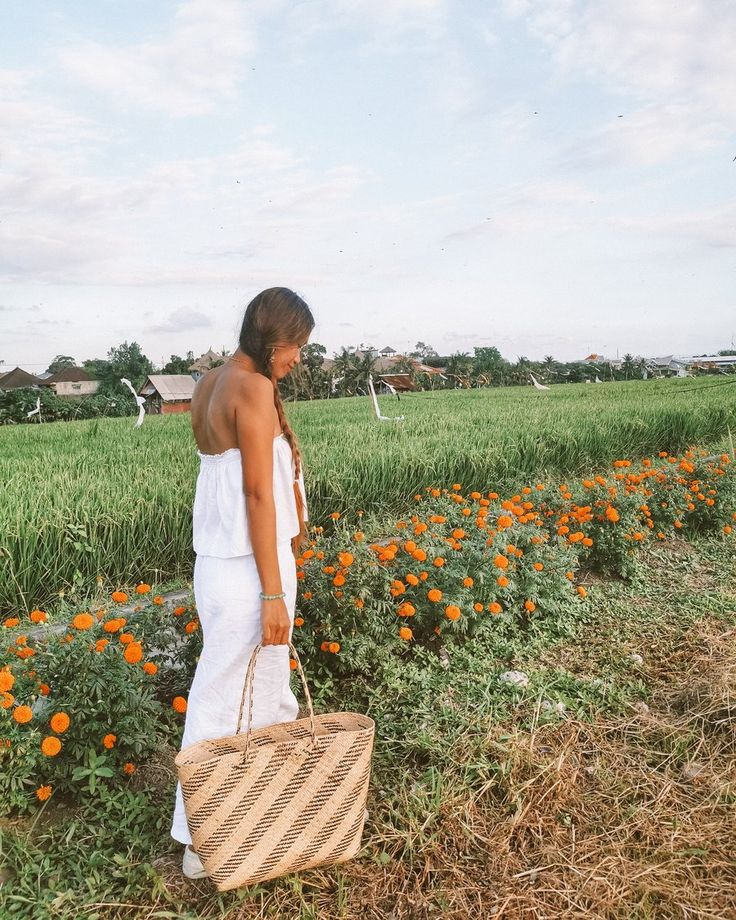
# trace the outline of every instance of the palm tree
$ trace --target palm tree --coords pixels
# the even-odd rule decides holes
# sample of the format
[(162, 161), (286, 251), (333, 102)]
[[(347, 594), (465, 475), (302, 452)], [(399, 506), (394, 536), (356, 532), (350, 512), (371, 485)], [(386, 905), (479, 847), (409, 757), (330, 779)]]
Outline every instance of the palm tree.
[(628, 380), (636, 374), (636, 363), (633, 357), (629, 352), (624, 357), (621, 367), (621, 369), (624, 374), (626, 380)]
[(520, 385), (530, 384), (530, 379), (529, 375), (531, 368), (531, 361), (525, 356), (518, 356), (516, 364), (513, 366), (511, 374), (513, 381)]
[(359, 373), (358, 371), (359, 361), (356, 357), (354, 352), (342, 346), (340, 353), (335, 356), (332, 369), (332, 377), (339, 381), (336, 386), (335, 396), (349, 396), (354, 395), (358, 385)]
[(555, 377), (557, 368), (557, 363), (552, 355), (546, 355), (541, 365), (541, 369), (546, 379), (550, 381)]

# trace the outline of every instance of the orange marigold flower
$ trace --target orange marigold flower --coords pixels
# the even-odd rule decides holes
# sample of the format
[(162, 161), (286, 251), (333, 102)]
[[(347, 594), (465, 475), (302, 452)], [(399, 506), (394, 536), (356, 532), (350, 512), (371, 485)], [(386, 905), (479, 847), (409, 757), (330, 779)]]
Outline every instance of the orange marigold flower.
[(109, 733), (104, 736), (102, 741), (103, 745), (107, 749), (112, 749), (115, 744), (117, 739), (115, 734)]
[(442, 591), (436, 588), (431, 588), (427, 593), (427, 597), (429, 601), (435, 602), (439, 602), (442, 598)]
[(462, 486), (458, 483), (454, 483), (453, 485), (452, 483), (452, 490), (457, 491), (461, 490)]
[(403, 640), (407, 641), (412, 639), (413, 635), (412, 631), (409, 627), (403, 626), (399, 629), (399, 637)]
[(0, 694), (1, 698), (0, 705), (3, 709), (7, 709), (11, 707), (15, 701), (15, 698), (13, 694), (7, 691), (2, 691)]
[(325, 641), (323, 643), (322, 641), (320, 648), (322, 652), (327, 652), (329, 648), (329, 642)]
[(149, 661), (143, 664), (143, 671), (149, 675), (153, 675), (157, 673), (158, 667), (154, 662)]
[(154, 595), (152, 602), (156, 605), (163, 605), (164, 603), (164, 597), (160, 595), (156, 595), (155, 597)]
[(338, 552), (338, 558), (341, 566), (348, 568), (354, 561), (354, 556), (349, 552)]
[(15, 679), (8, 666), (0, 670), (0, 691), (8, 691), (14, 686)]
[(42, 785), (37, 789), (35, 794), (40, 801), (45, 801), (51, 796), (52, 792), (52, 787), (49, 785)]
[(526, 611), (530, 612), (534, 612), (536, 610), (536, 606), (534, 602), (530, 600), (526, 600), (524, 603), (524, 607)]
[(433, 565), (437, 567), (441, 567), (445, 565), (445, 559), (442, 557), (436, 557), (433, 561)]
[(103, 638), (95, 641), (95, 650), (98, 652), (102, 652), (106, 647), (109, 644), (109, 640)]
[(461, 612), (459, 607), (455, 605), (448, 605), (445, 609), (445, 614), (450, 620), (455, 621), (461, 616)]
[(304, 623), (304, 618), (300, 616), (296, 616), (294, 619), (294, 625), (297, 627), (301, 627)]
[(497, 584), (501, 587), (505, 587), (509, 585), (509, 580), (505, 575), (500, 575), (497, 579)]
[(463, 585), (466, 587), (473, 587), (474, 583), (474, 582), (473, 578), (468, 576), (463, 579)]
[(482, 603), (477, 602), (473, 604), (473, 610), (476, 612), (482, 612), (484, 608)]
[(585, 598), (587, 596), (587, 592), (584, 586), (580, 585), (581, 586), (577, 586), (576, 590), (578, 594), (581, 598)]
[(364, 532), (360, 531), (358, 531), (354, 533), (353, 538), (356, 542), (361, 542), (365, 540), (365, 536)]
[(187, 708), (187, 701), (184, 697), (180, 696), (175, 696), (172, 701), (172, 707), (176, 712), (181, 713), (186, 712)]
[(502, 613), (502, 607), (500, 603), (495, 601), (488, 604), (488, 608), (491, 613), (495, 615)]
[(507, 569), (509, 564), (509, 560), (506, 556), (499, 554), (494, 559), (494, 565), (501, 569)]
[(335, 511), (337, 512), (332, 512), (329, 517), (333, 520), (338, 520), (340, 516), (340, 512)]
[(364, 607), (364, 603), (363, 599), (359, 598), (355, 598), (354, 603), (356, 608), (361, 609)]
[(119, 636), (119, 641), (123, 644), (128, 644), (134, 641), (135, 638), (133, 634), (129, 633), (121, 633)]
[(589, 547), (593, 545), (593, 539), (589, 537), (584, 537), (582, 541), (581, 541), (584, 546)]
[(405, 577), (406, 581), (413, 586), (416, 586), (419, 582), (419, 578), (412, 573), (407, 573)]
[(20, 724), (24, 724), (32, 720), (33, 715), (31, 707), (24, 705), (18, 705), (13, 711), (13, 717), (16, 722)]
[(172, 611), (174, 616), (180, 616), (182, 615), (186, 612), (187, 608), (184, 606), (178, 606)]
[(124, 603), (128, 601), (128, 596), (125, 592), (121, 591), (114, 591), (111, 596), (113, 601), (117, 603)]
[(137, 594), (143, 594), (147, 593), (151, 591), (151, 585), (144, 583), (140, 583), (135, 589)]
[(121, 620), (117, 619), (112, 619), (103, 624), (103, 631), (110, 633), (116, 632), (122, 628)]
[(12, 628), (18, 625), (20, 621), (18, 617), (10, 617), (4, 621), (3, 625), (8, 628)]
[(341, 647), (339, 642), (330, 642), (329, 645), (329, 650), (331, 653), (335, 653), (335, 654), (339, 652)]
[(605, 511), (605, 515), (608, 520), (615, 523), (620, 520), (620, 516), (618, 511), (614, 508), (612, 506), (608, 506)]
[(543, 563), (539, 562), (535, 562), (534, 564), (533, 562), (533, 568), (537, 571), (541, 571), (545, 568), (544, 567)]
[(134, 773), (136, 769), (135, 765), (131, 762), (126, 762), (123, 767), (123, 770), (126, 775), (130, 775)]
[(289, 661), (289, 665), (291, 670), (296, 670), (297, 666), (297, 663), (295, 659), (291, 658)]
[(47, 615), (45, 611), (39, 609), (35, 609), (30, 612), (29, 617), (32, 622), (37, 623), (45, 622), (47, 619)]
[(61, 711), (54, 714), (51, 718), (49, 723), (51, 730), (57, 733), (62, 733), (67, 730), (70, 724), (70, 716), (65, 712)]
[(401, 604), (397, 610), (397, 614), (403, 617), (407, 617), (415, 615), (416, 609), (410, 602), (406, 601)]
[(39, 691), (42, 696), (48, 696), (50, 692), (50, 687), (44, 683), (40, 683), (39, 686)]
[(143, 651), (141, 643), (134, 641), (126, 645), (123, 656), (128, 663), (135, 664), (141, 660), (143, 656)]
[(512, 526), (513, 520), (510, 516), (502, 515), (497, 518), (497, 526), (501, 529), (506, 529)]
[(60, 739), (55, 736), (46, 736), (41, 743), (41, 751), (46, 756), (55, 756), (60, 752), (62, 745)]

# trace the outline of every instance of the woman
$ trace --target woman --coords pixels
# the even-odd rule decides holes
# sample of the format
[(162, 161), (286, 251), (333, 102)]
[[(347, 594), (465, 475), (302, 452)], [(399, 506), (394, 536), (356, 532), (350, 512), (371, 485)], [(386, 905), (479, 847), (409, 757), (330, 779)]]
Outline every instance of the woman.
[[(298, 718), (298, 703), (291, 689), (288, 642), (292, 636), (297, 584), (295, 559), (305, 539), (306, 502), (298, 443), (286, 419), (277, 383), (298, 364), (315, 323), (307, 304), (289, 288), (270, 288), (257, 295), (246, 308), (236, 352), (221, 366), (211, 370), (197, 383), (192, 400), (192, 424), (200, 461), (193, 508), (194, 595), (203, 634), (203, 647), (191, 686), (181, 748), (199, 741), (235, 734), (246, 669), (252, 650), (259, 641), (265, 645), (257, 660), (253, 688), (253, 728)], [(184, 844), (183, 873), (192, 879), (206, 877), (202, 864), (192, 847), (179, 782), (170, 836)]]

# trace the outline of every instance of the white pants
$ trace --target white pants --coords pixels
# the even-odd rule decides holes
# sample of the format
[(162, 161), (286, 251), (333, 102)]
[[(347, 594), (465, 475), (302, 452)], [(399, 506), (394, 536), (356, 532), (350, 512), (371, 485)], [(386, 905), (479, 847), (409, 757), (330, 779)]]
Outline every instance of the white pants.
[[(262, 639), (260, 581), (253, 554), (229, 558), (196, 556), (193, 579), (194, 595), (203, 636), (203, 646), (189, 693), (181, 749), (196, 742), (236, 734), (237, 720), (248, 662), (253, 648)], [(259, 652), (254, 678), (252, 729), (284, 721), (294, 721), (298, 715), (298, 703), (290, 686), (289, 650), (287, 645), (268, 645)], [(284, 599), (291, 620), (288, 638), (292, 638), (297, 583), (295, 560), (289, 540), (278, 544), (277, 548)], [(171, 836), (181, 843), (191, 843), (181, 791), (181, 783), (177, 784)], [(240, 731), (246, 732), (249, 701), (246, 695)]]

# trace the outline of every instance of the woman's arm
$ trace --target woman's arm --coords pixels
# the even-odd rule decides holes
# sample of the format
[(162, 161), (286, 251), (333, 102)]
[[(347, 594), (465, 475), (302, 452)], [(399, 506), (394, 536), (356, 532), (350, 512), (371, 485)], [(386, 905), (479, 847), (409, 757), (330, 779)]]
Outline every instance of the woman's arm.
[[(273, 489), (273, 426), (274, 396), (272, 383), (261, 374), (252, 374), (241, 386), (235, 408), (236, 435), (243, 465), (243, 484), (251, 541), (262, 590), (266, 594), (278, 594), (283, 591), (276, 544), (276, 516)], [(287, 643), (290, 623), (284, 599), (262, 600), (263, 645)]]

